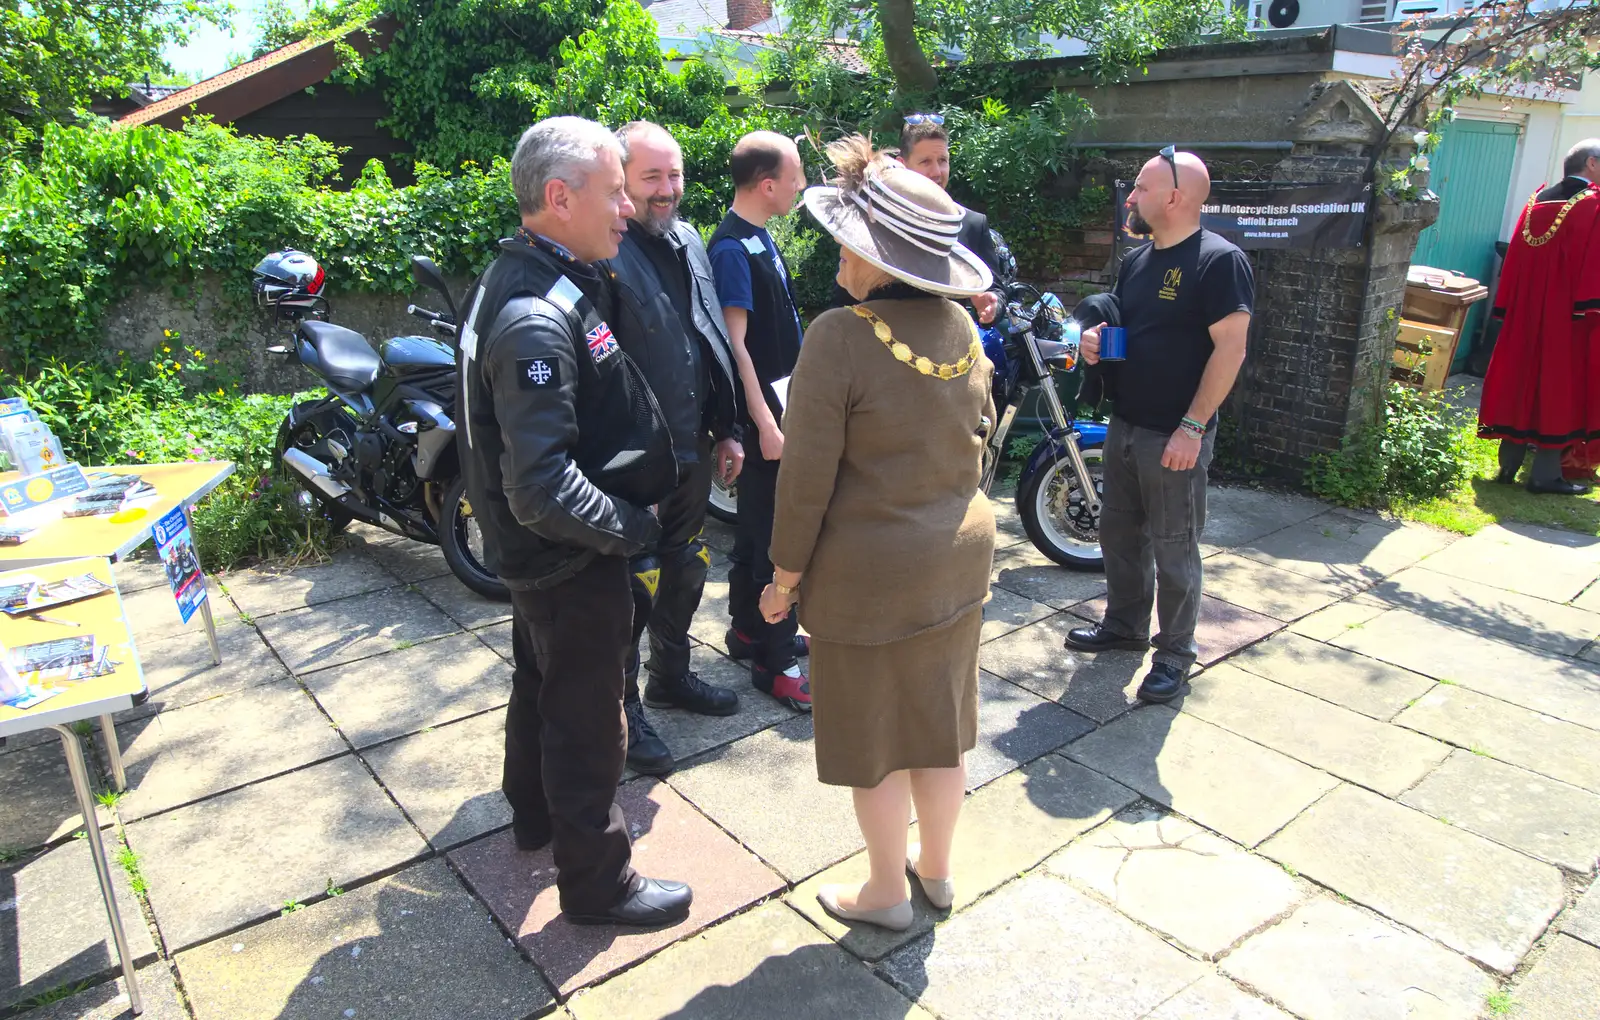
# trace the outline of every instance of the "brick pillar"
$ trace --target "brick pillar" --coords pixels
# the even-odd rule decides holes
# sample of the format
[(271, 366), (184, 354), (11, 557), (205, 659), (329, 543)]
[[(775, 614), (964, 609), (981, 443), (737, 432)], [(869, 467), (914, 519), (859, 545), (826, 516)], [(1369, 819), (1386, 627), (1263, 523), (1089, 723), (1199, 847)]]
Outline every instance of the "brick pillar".
[[(1256, 252), (1257, 302), (1246, 366), (1223, 414), (1223, 440), (1231, 459), (1253, 463), (1274, 476), (1298, 478), (1315, 454), (1330, 452), (1375, 417), (1383, 399), (1406, 275), (1419, 232), (1437, 217), (1437, 200), (1401, 204), (1379, 197), (1362, 248), (1333, 250), (1276, 250)], [(1336, 183), (1361, 181), (1371, 149), (1382, 135), (1381, 115), (1366, 94), (1347, 81), (1318, 85), (1308, 107), (1291, 127), (1295, 148), (1280, 164), (1276, 176), (1283, 181)], [(1390, 142), (1395, 155), (1409, 156), (1410, 130)]]
[(729, 30), (743, 30), (773, 17), (773, 4), (767, 0), (728, 0), (727, 6), (728, 22), (726, 26)]

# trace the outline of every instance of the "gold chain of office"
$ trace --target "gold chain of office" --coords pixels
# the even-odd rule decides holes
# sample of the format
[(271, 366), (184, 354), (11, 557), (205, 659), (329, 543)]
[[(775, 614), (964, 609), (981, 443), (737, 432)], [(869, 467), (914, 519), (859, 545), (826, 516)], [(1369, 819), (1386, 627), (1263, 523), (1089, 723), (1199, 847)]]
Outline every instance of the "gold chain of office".
[(969, 352), (955, 363), (936, 363), (925, 357), (918, 356), (904, 343), (894, 338), (888, 324), (871, 310), (861, 305), (851, 307), (856, 315), (872, 324), (875, 336), (888, 348), (896, 360), (909, 365), (922, 374), (948, 380), (964, 376), (976, 363), (983, 352), (975, 326)]
[(1594, 189), (1586, 189), (1565, 203), (1554, 219), (1548, 231), (1540, 237), (1533, 237), (1528, 223), (1532, 211), (1537, 202), (1537, 192), (1530, 200), (1524, 215), (1522, 235), (1525, 242), (1531, 247), (1539, 247), (1551, 241), (1556, 235), (1570, 211), (1579, 203), (1595, 194)]

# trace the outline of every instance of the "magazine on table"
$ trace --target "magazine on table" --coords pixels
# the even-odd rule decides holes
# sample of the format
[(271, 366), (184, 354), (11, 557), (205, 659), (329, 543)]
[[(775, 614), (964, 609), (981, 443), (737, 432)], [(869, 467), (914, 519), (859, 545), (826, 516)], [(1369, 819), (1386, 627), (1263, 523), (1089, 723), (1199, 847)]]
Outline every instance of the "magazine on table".
[(0, 609), (13, 616), (22, 615), (101, 595), (113, 590), (111, 586), (89, 572), (57, 581), (46, 582), (30, 575), (20, 575), (0, 587)]
[(0, 704), (19, 709), (30, 708), (85, 680), (114, 672), (121, 663), (110, 658), (110, 646), (104, 645), (91, 635), (50, 640), (17, 647), (7, 651), (0, 645)]
[(157, 490), (137, 475), (100, 472), (88, 474), (89, 489), (78, 496), (72, 505), (65, 511), (64, 516), (75, 517), (112, 514), (157, 496)]

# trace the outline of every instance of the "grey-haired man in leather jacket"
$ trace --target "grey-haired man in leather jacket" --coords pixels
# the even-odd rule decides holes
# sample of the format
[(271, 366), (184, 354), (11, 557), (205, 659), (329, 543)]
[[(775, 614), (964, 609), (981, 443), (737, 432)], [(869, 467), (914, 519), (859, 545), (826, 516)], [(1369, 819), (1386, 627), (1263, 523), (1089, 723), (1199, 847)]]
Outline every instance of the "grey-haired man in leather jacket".
[(659, 926), (687, 918), (692, 895), (686, 885), (645, 878), (632, 871), (629, 830), (613, 798), (624, 767), (626, 738), (622, 706), (633, 614), (628, 558), (656, 544), (661, 530), (649, 508), (676, 488), (679, 473), (671, 437), (646, 383), (610, 329), (614, 306), (609, 277), (593, 264), (614, 255), (632, 208), (624, 190), (619, 145), (601, 125), (575, 117), (542, 120), (523, 135), (512, 158), (511, 175), (523, 225), (470, 291), (459, 343), (457, 416), (465, 425), (458, 440), (470, 500), (484, 532), (487, 563), (512, 591), (514, 686), (507, 714), (503, 791), (511, 805), (517, 847), (530, 851), (552, 842), (561, 909), (575, 923)]
[[(663, 533), (656, 549), (659, 581), (652, 597), (636, 586), (635, 645), (648, 624), (650, 653), (642, 702), (654, 708), (679, 708), (705, 715), (732, 715), (739, 707), (735, 691), (703, 682), (690, 667), (689, 627), (700, 602), (711, 556), (701, 537), (714, 473), (728, 484), (737, 476), (745, 457), (737, 436), (738, 391), (731, 344), (717, 297), (710, 262), (696, 228), (676, 216), (683, 191), (683, 157), (677, 141), (661, 126), (638, 120), (619, 129), (627, 193), (636, 209), (610, 268), (616, 288), (618, 333), (623, 348), (646, 375), (671, 432), (680, 465), (679, 486), (656, 509)], [(638, 772), (660, 776), (675, 767), (672, 753), (644, 716), (635, 656), (624, 701), (629, 726), (628, 765)]]

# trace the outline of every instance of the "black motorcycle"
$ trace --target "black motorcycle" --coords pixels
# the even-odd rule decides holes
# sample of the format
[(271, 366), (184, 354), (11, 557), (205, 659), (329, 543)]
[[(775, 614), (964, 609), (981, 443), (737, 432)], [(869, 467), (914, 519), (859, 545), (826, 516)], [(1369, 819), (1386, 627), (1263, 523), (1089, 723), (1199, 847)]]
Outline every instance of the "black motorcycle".
[[(279, 427), (276, 455), (301, 488), (301, 506), (320, 514), (336, 532), (358, 519), (413, 540), (439, 545), (452, 572), (466, 587), (490, 599), (510, 600), (505, 586), (484, 564), (482, 530), (474, 519), (457, 458), (453, 407), (457, 388), (454, 345), (428, 336), (395, 336), (374, 347), (361, 334), (330, 322), (324, 272), (310, 256), (289, 249), (266, 257), (255, 269), (253, 286), (258, 302), (292, 330), (294, 345), (268, 348), (274, 353), (296, 358), (325, 384), (329, 396), (296, 404)], [(407, 309), (441, 335), (455, 337), (458, 308), (441, 273), (429, 258), (412, 256), (412, 276), (418, 285), (439, 292), (446, 310), (440, 313), (413, 305)]]

